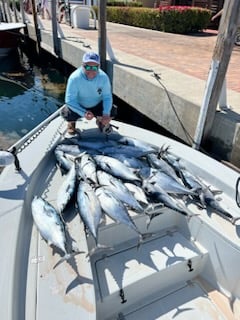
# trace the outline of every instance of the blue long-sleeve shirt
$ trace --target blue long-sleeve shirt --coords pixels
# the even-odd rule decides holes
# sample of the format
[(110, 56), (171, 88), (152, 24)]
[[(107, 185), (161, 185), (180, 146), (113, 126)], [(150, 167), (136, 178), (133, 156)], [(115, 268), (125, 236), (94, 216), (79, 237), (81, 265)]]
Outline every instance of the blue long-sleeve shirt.
[(86, 110), (95, 106), (102, 101), (103, 103), (103, 115), (110, 115), (111, 110), (113, 101), (112, 96), (111, 85), (108, 77), (106, 73), (99, 68), (97, 75), (92, 79), (87, 78), (84, 72), (83, 67), (78, 67), (70, 76), (68, 80), (66, 89), (65, 98), (65, 102), (69, 107), (73, 111), (78, 113), (82, 118), (86, 112)]

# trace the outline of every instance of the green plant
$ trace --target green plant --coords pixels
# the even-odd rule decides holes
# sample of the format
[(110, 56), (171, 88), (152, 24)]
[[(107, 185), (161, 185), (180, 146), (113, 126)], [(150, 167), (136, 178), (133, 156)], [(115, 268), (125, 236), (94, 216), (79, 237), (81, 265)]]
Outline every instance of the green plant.
[(112, 0), (108, 0), (107, 2), (107, 6), (116, 6), (123, 7), (127, 6), (132, 7), (142, 7), (142, 3), (137, 1), (120, 1)]
[(162, 18), (162, 27), (163, 31), (167, 32), (178, 33), (186, 33), (195, 32), (206, 28), (209, 24), (211, 15), (211, 11), (207, 9), (197, 7), (183, 6), (168, 6), (162, 7), (160, 6), (158, 10)]
[[(211, 11), (207, 9), (203, 8), (184, 6), (170, 6), (160, 7), (156, 9), (137, 7), (133, 7), (125, 6), (121, 7), (113, 6), (107, 6), (107, 21), (117, 23), (150, 29), (167, 32), (174, 33), (185, 34), (202, 30), (206, 28), (210, 22), (211, 16)], [(95, 8), (96, 14), (98, 9), (96, 6)]]

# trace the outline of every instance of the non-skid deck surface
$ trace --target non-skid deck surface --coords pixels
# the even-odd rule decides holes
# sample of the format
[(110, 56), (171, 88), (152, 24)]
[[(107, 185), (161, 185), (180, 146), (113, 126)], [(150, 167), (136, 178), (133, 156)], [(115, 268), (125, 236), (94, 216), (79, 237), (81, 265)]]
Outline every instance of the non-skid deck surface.
[(139, 249), (136, 246), (128, 248), (112, 255), (109, 253), (107, 257), (99, 260), (95, 263), (97, 272), (97, 279), (100, 286), (100, 292), (103, 299), (107, 296), (119, 290), (157, 273), (175, 264), (194, 258), (199, 254), (194, 246), (178, 232), (174, 232), (173, 234), (163, 236), (163, 237), (150, 240), (141, 245)]
[(174, 319), (179, 320), (191, 320), (195, 319), (208, 320), (228, 320), (221, 312), (218, 308), (209, 298), (203, 290), (197, 283), (192, 282), (182, 287), (181, 287), (165, 296), (154, 301), (143, 307), (139, 304), (134, 311), (120, 314), (119, 319), (123, 319), (128, 320), (136, 320), (134, 319), (143, 320), (170, 320)]

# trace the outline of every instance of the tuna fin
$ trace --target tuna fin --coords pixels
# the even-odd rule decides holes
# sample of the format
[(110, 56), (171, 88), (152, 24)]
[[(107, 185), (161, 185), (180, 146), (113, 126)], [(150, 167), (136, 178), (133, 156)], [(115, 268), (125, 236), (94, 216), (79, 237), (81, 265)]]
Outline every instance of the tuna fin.
[(231, 220), (232, 224), (237, 226), (240, 225), (240, 217), (233, 217)]
[(72, 290), (78, 286), (85, 283), (92, 284), (92, 279), (86, 277), (80, 276), (82, 275), (77, 275), (77, 277), (70, 283), (66, 289), (65, 293), (67, 294)]
[(86, 256), (87, 257), (89, 257), (98, 251), (103, 250), (112, 250), (115, 248), (111, 247), (105, 245), (97, 244), (97, 246), (90, 250)]
[(54, 269), (63, 262), (68, 260), (73, 257), (79, 254), (86, 253), (83, 251), (76, 251), (78, 252), (74, 252), (67, 254), (66, 254), (54, 265), (53, 269)]

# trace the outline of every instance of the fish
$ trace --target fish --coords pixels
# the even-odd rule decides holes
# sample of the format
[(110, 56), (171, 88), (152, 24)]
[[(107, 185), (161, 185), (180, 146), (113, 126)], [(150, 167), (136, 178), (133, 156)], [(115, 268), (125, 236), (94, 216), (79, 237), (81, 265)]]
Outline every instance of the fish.
[(138, 176), (143, 180), (149, 179), (151, 177), (155, 175), (158, 171), (156, 168), (153, 168), (148, 165), (144, 166), (146, 167), (141, 168), (138, 172)]
[(63, 154), (69, 154), (75, 156), (79, 155), (82, 152), (86, 150), (79, 149), (81, 148), (77, 145), (71, 144), (72, 145), (68, 144), (60, 144), (55, 148), (55, 152), (61, 151), (65, 153)]
[(222, 211), (222, 214), (229, 218), (231, 218), (227, 212), (224, 212), (224, 209), (223, 209), (215, 198), (215, 195), (221, 193), (221, 191), (211, 191), (209, 186), (207, 186), (199, 176), (194, 175), (186, 169), (182, 169), (181, 172), (181, 176), (184, 183), (186, 185), (191, 188), (195, 190), (196, 194), (197, 195), (192, 198), (196, 201), (195, 202), (200, 208), (204, 209), (208, 206), (218, 211)]
[(112, 250), (112, 247), (108, 246), (98, 243), (98, 229), (102, 216), (102, 208), (99, 200), (95, 192), (95, 190), (87, 181), (81, 180), (78, 187), (77, 196), (77, 202), (80, 216), (85, 225), (90, 232), (93, 237), (95, 241), (95, 247), (88, 252), (87, 256), (90, 256), (96, 252), (97, 250), (108, 249)]
[(154, 201), (158, 201), (162, 203), (167, 207), (186, 216), (190, 216), (189, 217), (193, 216), (192, 212), (185, 206), (181, 203), (175, 199), (172, 198), (165, 190), (155, 183), (152, 183), (154, 184), (147, 182), (149, 183), (145, 183), (143, 187), (145, 191)]
[(178, 173), (178, 175), (182, 172), (180, 171), (186, 168), (186, 164), (183, 164), (183, 160), (181, 158), (173, 156), (174, 155), (169, 155), (165, 157), (162, 158), (166, 161), (172, 166), (176, 173)]
[(77, 251), (69, 253), (67, 250), (67, 245), (65, 229), (63, 222), (60, 216), (54, 207), (48, 202), (41, 197), (35, 196), (31, 203), (32, 216), (35, 224), (38, 230), (42, 237), (49, 245), (53, 245), (62, 251), (64, 255), (57, 264), (54, 268), (59, 264), (65, 260), (67, 260), (77, 254), (84, 253), (81, 251)]
[(155, 175), (149, 178), (149, 182), (152, 183), (156, 183), (168, 193), (181, 195), (196, 195), (196, 191), (193, 189), (189, 189), (183, 185), (179, 180), (179, 182), (174, 179), (164, 172), (158, 171)]
[(205, 189), (205, 185), (203, 183), (200, 178), (192, 174), (192, 173), (185, 169), (182, 169), (181, 172), (180, 176), (181, 176), (183, 182), (187, 187), (192, 189), (199, 190)]
[(151, 166), (157, 169), (159, 169), (163, 172), (165, 173), (178, 182), (179, 182), (179, 179), (175, 171), (165, 160), (158, 157), (157, 154), (149, 154), (148, 153), (147, 158)]
[(126, 225), (133, 230), (139, 234), (140, 234), (135, 224), (128, 213), (127, 209), (126, 208), (122, 202), (115, 196), (114, 196), (113, 192), (109, 190), (105, 187), (100, 187), (96, 189), (96, 194), (99, 199), (101, 207), (106, 214), (115, 221), (122, 223)]
[(136, 157), (138, 158), (146, 156), (146, 154), (153, 152), (155, 152), (155, 149), (154, 151), (150, 150), (148, 151), (144, 151), (141, 149), (135, 146), (129, 145), (122, 145), (120, 144), (116, 146), (105, 147), (98, 150), (104, 155), (109, 155), (109, 156), (113, 154), (119, 154), (121, 153), (131, 157)]
[(158, 153), (160, 158), (161, 157), (164, 160), (170, 165), (171, 165), (175, 172), (179, 174), (181, 170), (186, 168), (186, 164), (183, 164), (183, 160), (178, 156), (177, 156), (169, 151), (169, 146), (164, 148), (164, 146), (162, 146)]
[(97, 177), (100, 185), (103, 186), (112, 191), (117, 198), (123, 202), (131, 208), (137, 212), (143, 212), (144, 210), (143, 208), (123, 183), (122, 181), (106, 172), (101, 170), (97, 170)]
[(223, 217), (230, 221), (231, 223), (235, 225), (239, 225), (240, 221), (240, 217), (233, 217), (233, 215), (226, 210), (220, 205), (219, 201), (215, 199), (214, 193), (211, 191), (209, 187), (204, 188), (206, 189), (202, 189), (201, 195), (202, 204), (203, 202), (206, 206), (206, 207), (210, 208), (215, 212), (219, 214)]
[(80, 171), (79, 176), (86, 180), (95, 184), (98, 184), (96, 172), (96, 164), (92, 157), (92, 156), (87, 153), (86, 153), (82, 155), (78, 161), (77, 159), (78, 164), (78, 168)]
[(143, 180), (147, 180), (148, 182), (153, 184), (153, 183), (158, 185), (168, 193), (181, 195), (196, 195), (196, 194), (195, 190), (189, 189), (182, 184), (180, 180), (178, 181), (180, 182), (177, 181), (167, 174), (158, 169), (153, 169), (149, 167), (144, 167), (146, 168), (140, 169), (139, 174)]
[(185, 186), (187, 186), (187, 187), (195, 190), (196, 195), (195, 195), (192, 197), (195, 202), (199, 208), (206, 208), (206, 204), (202, 196), (203, 190), (207, 187), (200, 178), (192, 174), (192, 173), (185, 169), (181, 169), (181, 171), (179, 171), (180, 176)]
[(145, 161), (142, 160), (135, 157), (126, 155), (125, 154), (121, 154), (115, 153), (117, 154), (111, 154), (111, 157), (115, 158), (122, 162), (125, 165), (131, 168), (135, 169), (139, 169), (145, 167), (146, 167), (146, 165)]
[(89, 139), (84, 141), (85, 140), (79, 139), (75, 139), (74, 142), (80, 147), (85, 149), (89, 149), (93, 150), (98, 151), (103, 148), (109, 147), (113, 147), (118, 145), (117, 141), (113, 140), (100, 140), (96, 139), (92, 140)]
[(102, 211), (98, 197), (97, 197), (93, 188), (89, 183), (83, 180), (81, 180), (78, 187), (77, 194), (77, 202), (80, 216), (85, 225), (88, 229), (92, 235), (95, 241), (96, 245), (98, 244), (98, 229), (102, 216)]
[(156, 152), (156, 148), (145, 142), (144, 141), (129, 137), (128, 137), (124, 136), (126, 137), (122, 137), (117, 141), (120, 143), (125, 145), (132, 146), (136, 147), (144, 152)]
[(149, 205), (149, 203), (147, 199), (146, 195), (142, 188), (132, 183), (129, 183), (128, 182), (124, 183), (124, 184), (131, 193), (133, 194), (137, 201), (146, 205)]
[(103, 170), (107, 172), (116, 177), (129, 181), (141, 181), (141, 180), (130, 168), (125, 165), (120, 161), (114, 158), (107, 156), (101, 155), (97, 155), (93, 157), (99, 167)]
[(74, 163), (69, 171), (66, 176), (65, 179), (59, 189), (57, 195), (57, 199), (56, 204), (57, 202), (57, 208), (60, 213), (62, 213), (66, 207), (73, 195), (75, 190), (76, 182), (76, 170), (75, 163)]
[(69, 159), (65, 157), (65, 153), (63, 151), (59, 150), (56, 149), (54, 152), (58, 165), (62, 172), (66, 173), (67, 172), (71, 169), (73, 163)]
[(123, 203), (114, 195), (112, 191), (109, 190), (105, 187), (100, 187), (96, 189), (96, 194), (98, 197), (102, 208), (105, 213), (111, 218), (115, 221), (121, 223), (125, 225), (137, 233), (139, 237), (139, 240), (138, 247), (142, 241), (146, 238), (152, 236), (152, 234), (142, 234), (138, 229), (134, 222), (130, 216), (127, 209)]

